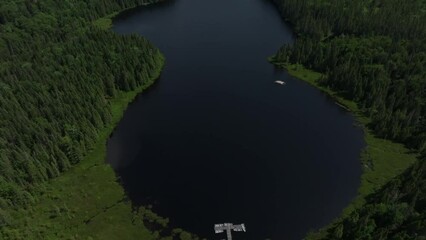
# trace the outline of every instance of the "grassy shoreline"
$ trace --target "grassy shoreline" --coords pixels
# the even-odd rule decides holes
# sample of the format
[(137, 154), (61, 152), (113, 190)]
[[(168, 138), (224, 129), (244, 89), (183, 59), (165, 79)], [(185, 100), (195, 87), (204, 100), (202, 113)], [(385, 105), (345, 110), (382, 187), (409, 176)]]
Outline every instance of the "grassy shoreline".
[[(133, 208), (115, 174), (111, 166), (105, 163), (106, 155), (106, 143), (123, 116), (129, 104), (133, 102), (137, 96), (153, 85), (160, 76), (165, 63), (165, 57), (159, 52), (157, 58), (160, 63), (151, 73), (151, 78), (141, 86), (134, 90), (127, 92), (119, 91), (114, 98), (110, 100), (112, 119), (110, 123), (102, 129), (99, 129), (98, 139), (92, 148), (81, 161), (59, 176), (36, 187), (33, 191), (36, 196), (34, 204), (26, 209), (22, 209), (11, 212), (11, 217), (16, 220), (6, 234), (0, 238), (11, 239), (108, 239), (114, 240), (131, 239), (157, 240), (186, 239), (184, 240), (198, 239), (198, 237), (181, 229), (172, 229), (168, 224), (168, 219), (159, 216), (152, 212), (150, 207), (143, 207)], [(121, 11), (115, 12), (92, 22), (93, 25), (107, 31), (112, 27), (112, 19), (128, 8)]]
[[(402, 144), (376, 137), (372, 131), (368, 126), (371, 120), (365, 115), (355, 102), (344, 98), (342, 93), (333, 91), (329, 88), (319, 85), (318, 80), (323, 74), (304, 68), (304, 66), (295, 64), (286, 64), (275, 62), (269, 59), (274, 65), (287, 70), (289, 74), (312, 85), (333, 98), (339, 106), (351, 112), (355, 118), (358, 125), (363, 129), (366, 146), (361, 155), (360, 163), (362, 164), (363, 172), (361, 176), (360, 185), (358, 189), (358, 194), (351, 204), (345, 208), (339, 218), (349, 215), (354, 209), (360, 207), (365, 201), (365, 197), (381, 187), (391, 179), (400, 174), (415, 162), (418, 155), (409, 150)], [(319, 231), (320, 235), (334, 222), (332, 222)], [(315, 238), (314, 234), (312, 237)]]
[[(98, 27), (103, 30), (109, 30), (112, 28), (113, 24), (113, 19), (121, 13), (134, 8), (151, 5), (153, 3), (145, 3), (147, 4), (142, 4), (138, 6), (134, 7), (126, 8), (119, 11), (114, 12), (101, 18), (97, 19), (92, 22), (93, 25)], [(156, 2), (159, 2), (164, 1), (166, 0), (156, 0)]]
[[(94, 21), (93, 20), (93, 25), (94, 25), (104, 30), (108, 30), (112, 28), (112, 22), (113, 18), (117, 16), (120, 12), (115, 12), (113, 13), (98, 19)], [(123, 11), (125, 11), (124, 9)]]
[[(160, 238), (163, 234), (158, 231), (152, 231), (148, 229), (142, 218), (159, 226), (166, 227), (168, 220), (158, 216), (146, 208), (142, 208), (136, 213), (127, 200), (123, 189), (117, 181), (113, 169), (105, 163), (106, 149), (106, 142), (123, 115), (129, 103), (133, 101), (137, 95), (152, 85), (160, 75), (165, 59), (161, 56), (163, 65), (156, 67), (154, 75), (149, 82), (134, 91), (128, 92), (120, 92), (111, 102), (111, 106), (113, 118), (112, 122), (99, 131), (99, 137), (94, 147), (81, 162), (60, 176), (38, 187), (37, 191), (39, 195), (35, 204), (28, 209), (23, 209), (12, 213), (11, 217), (15, 220), (16, 228), (10, 230), (9, 236), (15, 236), (15, 239), (141, 239), (147, 240)], [(287, 69), (290, 74), (305, 81), (332, 96), (340, 106), (352, 112), (364, 130), (367, 147), (362, 155), (362, 161), (364, 168), (358, 197), (344, 210), (343, 215), (347, 214), (364, 202), (364, 197), (404, 170), (415, 161), (416, 155), (411, 153), (402, 145), (375, 137), (366, 126), (370, 121), (362, 112), (355, 103), (343, 98), (339, 94), (321, 86), (316, 81), (322, 75), (297, 65), (282, 65), (274, 63), (279, 66)], [(106, 31), (112, 27), (112, 19), (121, 12), (116, 12), (94, 21), (94, 25)], [(176, 233), (181, 234), (181, 238), (189, 238), (189, 234), (177, 229)]]
[(82, 161), (60, 176), (37, 187), (35, 191), (38, 196), (36, 202), (31, 207), (12, 212), (11, 217), (15, 220), (13, 228), (9, 231), (8, 236), (12, 239), (144, 239), (158, 239), (161, 233), (150, 231), (145, 225), (143, 219), (160, 226), (166, 227), (168, 220), (156, 215), (146, 208), (141, 208), (136, 213), (127, 200), (123, 189), (117, 181), (114, 171), (109, 165), (105, 164), (106, 150), (106, 142), (123, 115), (128, 105), (142, 92), (154, 83), (160, 76), (164, 63), (164, 58), (160, 53), (161, 65), (154, 69), (152, 78), (134, 91), (128, 92), (119, 92), (115, 98), (111, 100), (111, 106), (113, 119), (110, 124), (99, 131), (99, 137), (93, 149), (89, 151)]
[[(118, 240), (127, 239), (162, 240), (181, 239), (190, 240), (199, 238), (181, 229), (172, 229), (168, 224), (168, 219), (159, 216), (152, 212), (150, 206), (134, 208), (128, 199), (111, 166), (105, 163), (106, 155), (106, 142), (122, 118), (125, 111), (130, 103), (141, 93), (155, 83), (160, 76), (165, 63), (165, 57), (160, 52), (156, 57), (159, 63), (151, 73), (151, 78), (135, 90), (127, 92), (119, 91), (114, 98), (110, 100), (112, 119), (110, 123), (99, 130), (98, 138), (95, 144), (81, 161), (59, 176), (35, 187), (32, 191), (35, 197), (33, 204), (25, 209), (11, 210), (10, 217), (14, 220), (12, 226), (2, 236), (0, 233), (0, 239), (104, 239)], [(93, 25), (107, 31), (112, 27), (112, 19), (124, 10), (116, 12), (92, 22)]]

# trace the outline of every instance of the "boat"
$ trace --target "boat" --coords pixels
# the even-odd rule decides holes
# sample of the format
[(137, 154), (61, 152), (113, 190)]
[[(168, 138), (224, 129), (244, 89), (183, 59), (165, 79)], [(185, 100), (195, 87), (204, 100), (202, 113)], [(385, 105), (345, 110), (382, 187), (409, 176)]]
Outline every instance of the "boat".
[(287, 84), (285, 82), (280, 80), (276, 80), (275, 83), (282, 85), (283, 85)]

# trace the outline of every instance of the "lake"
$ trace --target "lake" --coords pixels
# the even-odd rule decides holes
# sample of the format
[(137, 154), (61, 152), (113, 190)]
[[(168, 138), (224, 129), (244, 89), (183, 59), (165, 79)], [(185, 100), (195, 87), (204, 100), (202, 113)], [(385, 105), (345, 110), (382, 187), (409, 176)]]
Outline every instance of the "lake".
[[(215, 235), (213, 229), (215, 223), (245, 223), (248, 232), (234, 234), (234, 239), (258, 240), (263, 239), (302, 239), (308, 231), (325, 225), (338, 216), (357, 194), (361, 173), (360, 152), (364, 146), (363, 131), (355, 125), (354, 117), (317, 89), (276, 68), (266, 60), (285, 43), (292, 43), (295, 37), (290, 28), (282, 20), (275, 6), (267, 0), (176, 0), (126, 11), (115, 19), (113, 29), (118, 34), (139, 34), (150, 40), (166, 56), (166, 65), (159, 80), (130, 105), (108, 142), (107, 162), (114, 168), (133, 205), (152, 205), (155, 212), (170, 219), (170, 224), (209, 239), (225, 239), (225, 234)], [(285, 85), (275, 84), (275, 80), (286, 81)]]

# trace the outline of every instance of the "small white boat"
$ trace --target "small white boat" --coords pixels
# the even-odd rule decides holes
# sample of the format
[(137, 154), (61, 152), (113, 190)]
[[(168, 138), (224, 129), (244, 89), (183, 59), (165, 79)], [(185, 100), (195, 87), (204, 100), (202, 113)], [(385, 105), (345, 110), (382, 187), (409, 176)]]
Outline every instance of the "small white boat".
[(285, 82), (280, 80), (276, 80), (275, 83), (282, 85), (283, 85), (287, 84)]

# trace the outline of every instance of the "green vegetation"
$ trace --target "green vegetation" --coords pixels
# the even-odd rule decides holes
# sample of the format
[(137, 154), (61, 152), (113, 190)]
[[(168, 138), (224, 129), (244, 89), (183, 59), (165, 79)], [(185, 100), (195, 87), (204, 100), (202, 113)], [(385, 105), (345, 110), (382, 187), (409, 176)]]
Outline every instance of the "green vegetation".
[(401, 175), (393, 179), (382, 188), (367, 197), (366, 202), (363, 206), (354, 210), (348, 215), (332, 224), (328, 229), (324, 229), (319, 233), (314, 233), (308, 236), (308, 239), (410, 239), (417, 239), (422, 240), (426, 239), (426, 209), (425, 205), (426, 199), (426, 183), (425, 179), (426, 171), (426, 156), (423, 155), (416, 163)]
[(357, 198), (344, 212), (349, 214), (354, 208), (362, 205), (366, 196), (378, 190), (394, 177), (402, 173), (416, 161), (417, 154), (407, 148), (402, 144), (380, 138), (374, 135), (371, 129), (367, 127), (371, 121), (358, 107), (354, 101), (346, 99), (343, 94), (338, 93), (327, 87), (318, 83), (323, 74), (307, 69), (301, 65), (293, 64), (284, 64), (276, 63), (277, 65), (286, 69), (291, 75), (307, 82), (333, 97), (338, 105), (352, 113), (356, 117), (357, 121), (363, 129), (367, 146), (362, 154), (363, 174), (361, 178), (361, 184), (359, 190), (359, 194)]
[(422, 23), (426, 22), (425, 2), (421, 0), (404, 1), (400, 0), (383, 1), (379, 0), (342, 1), (316, 0), (274, 0), (285, 18), (293, 25), (298, 37), (294, 45), (285, 45), (269, 60), (279, 66), (287, 68), (291, 74), (306, 81), (333, 96), (339, 105), (353, 112), (365, 130), (365, 139), (368, 145), (362, 157), (364, 172), (358, 198), (345, 211), (343, 216), (327, 227), (315, 233), (309, 234), (308, 239), (425, 239), (425, 190), (424, 157), (419, 158), (404, 174), (399, 175), (414, 162), (415, 156), (426, 150), (426, 30)]
[(273, 62), (293, 64), (297, 63), (315, 71), (323, 73), (323, 77), (319, 80), (321, 84), (341, 93), (347, 98), (355, 101), (363, 112), (371, 119), (370, 126), (378, 136), (404, 143), (410, 147), (420, 150), (426, 149), (426, 125), (425, 121), (426, 95), (425, 91), (426, 85), (426, 29), (422, 23), (426, 22), (426, 13), (421, 10), (423, 6), (422, 1), (417, 0), (407, 1), (398, 0), (384, 1), (378, 0), (374, 1), (368, 0), (352, 1), (346, 0), (331, 4), (327, 1), (306, 0), (302, 1), (290, 0), (277, 0), (280, 9), (290, 22), (295, 25), (295, 29), (299, 36), (294, 45), (287, 45), (281, 48), (273, 58)]
[[(167, 226), (167, 220), (155, 215), (149, 208), (132, 209), (111, 168), (103, 163), (105, 155), (105, 142), (129, 101), (157, 78), (164, 60), (160, 52), (146, 40), (138, 36), (119, 36), (106, 30), (111, 26), (110, 18), (123, 9), (154, 2), (149, 0), (107, 0), (73, 1), (35, 0), (3, 0), (0, 9), (0, 239), (192, 239), (197, 237), (178, 229), (171, 230)], [(412, 163), (416, 153), (426, 150), (426, 53), (425, 2), (420, 0), (355, 0), (275, 0), (283, 14), (293, 25), (299, 37), (294, 45), (284, 47), (271, 59), (275, 64), (286, 66), (291, 73), (304, 79), (336, 97), (340, 105), (351, 110), (366, 128), (366, 139), (368, 147), (363, 155), (364, 173), (359, 197), (343, 216), (327, 228), (308, 237), (316, 239), (425, 239), (425, 154), (411, 167), (402, 174), (388, 182)], [(304, 65), (315, 72), (300, 67)], [(413, 150), (412, 154), (402, 144)]]
[(99, 27), (101, 29), (105, 30), (109, 30), (112, 26), (112, 22), (114, 17), (118, 15), (119, 12), (116, 12), (111, 14), (100, 18), (93, 21), (93, 25)]
[[(107, 30), (111, 29), (114, 17), (116, 17), (119, 13), (128, 9), (130, 9), (128, 8), (124, 9), (119, 10), (121, 11), (117, 11), (108, 15), (98, 18), (97, 19), (93, 21), (93, 25), (99, 27), (100, 29)], [(145, 6), (150, 4), (150, 2), (145, 2), (147, 3), (142, 2), (141, 4), (138, 4), (138, 6)], [(155, 0), (155, 2), (159, 2), (162, 0)], [(129, 8), (132, 8), (133, 6), (132, 4), (132, 7)]]
[[(136, 96), (140, 92), (154, 82), (160, 73), (161, 68), (158, 68), (151, 81), (131, 92), (119, 92), (111, 103), (112, 113), (112, 122), (100, 132), (98, 140), (86, 157), (78, 164), (59, 177), (39, 186), (33, 191), (38, 200), (35, 204), (24, 209), (19, 209), (9, 212), (9, 219), (12, 221), (9, 228), (5, 228), (2, 237), (6, 239), (91, 239), (138, 239), (171, 239), (171, 234), (178, 236), (182, 235), (189, 235), (191, 240), (193, 236), (181, 230), (168, 230), (167, 225), (168, 221), (156, 215), (148, 208), (133, 209), (126, 199), (122, 187), (115, 179), (115, 175), (111, 167), (104, 164), (106, 149), (105, 143), (127, 106)], [(149, 229), (145, 226), (154, 226), (154, 229)]]
[(132, 209), (110, 166), (104, 164), (106, 140), (128, 104), (136, 95), (154, 82), (160, 74), (164, 59), (160, 52), (146, 40), (138, 36), (119, 36), (105, 29), (108, 25), (108, 20), (95, 20), (121, 10), (155, 1), (127, 0), (64, 1), (59, 4), (53, 0), (36, 1), (30, 0), (3, 0), (0, 7), (0, 220), (0, 239), (195, 239), (197, 237), (178, 229), (173, 230), (167, 227), (167, 220), (156, 215), (148, 208)]

